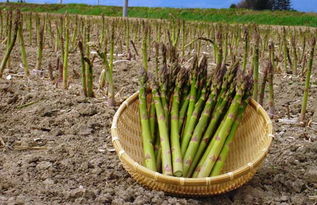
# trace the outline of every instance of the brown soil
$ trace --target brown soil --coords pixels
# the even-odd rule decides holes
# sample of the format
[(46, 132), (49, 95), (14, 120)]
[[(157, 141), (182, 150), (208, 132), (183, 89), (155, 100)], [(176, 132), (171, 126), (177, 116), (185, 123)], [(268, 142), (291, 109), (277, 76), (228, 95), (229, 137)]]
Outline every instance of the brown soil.
[[(292, 121), (298, 116), (303, 90), (303, 79), (280, 75), (275, 80), (277, 118), (274, 122), (275, 136), (268, 156), (263, 166), (249, 183), (236, 190), (226, 194), (202, 198), (187, 198), (171, 196), (162, 192), (149, 190), (136, 183), (123, 168), (111, 144), (110, 128), (113, 115), (118, 107), (110, 107), (104, 97), (104, 91), (95, 89), (97, 98), (89, 99), (82, 97), (80, 82), (73, 73), (69, 90), (63, 90), (60, 83), (51, 82), (48, 78), (47, 67), (50, 62), (55, 65), (56, 58), (54, 52), (46, 53), (42, 71), (32, 71), (30, 78), (25, 78), (19, 65), (20, 59), (18, 50), (14, 50), (11, 60), (10, 70), (5, 73), (4, 79), (0, 79), (0, 139), (4, 142), (5, 146), (0, 142), (0, 204), (154, 204), (313, 204), (317, 202), (314, 198), (317, 194), (317, 125), (313, 123), (308, 127), (303, 127)], [(119, 98), (124, 99), (137, 90), (138, 62), (132, 61), (127, 63), (116, 66), (114, 75), (116, 91), (123, 89)], [(316, 77), (313, 77), (314, 85), (312, 89), (307, 117), (310, 119), (313, 114), (311, 102), (316, 102), (317, 97), (316, 84)], [(79, 72), (80, 66), (77, 56), (71, 55), (70, 69)], [(34, 68), (35, 50), (28, 47), (30, 67)], [(98, 61), (95, 68), (96, 74), (100, 72), (101, 65)], [(53, 72), (56, 77), (59, 72)]]

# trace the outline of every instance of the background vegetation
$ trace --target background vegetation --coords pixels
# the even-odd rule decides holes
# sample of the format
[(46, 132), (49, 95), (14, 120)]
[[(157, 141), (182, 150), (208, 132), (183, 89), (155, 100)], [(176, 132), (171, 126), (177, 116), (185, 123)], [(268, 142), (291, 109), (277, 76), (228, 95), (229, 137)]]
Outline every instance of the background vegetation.
[[(251, 23), (271, 25), (298, 26), (308, 26), (317, 27), (317, 14), (313, 13), (306, 13), (294, 11), (273, 11), (267, 10), (263, 11), (259, 11), (244, 9), (186, 9), (164, 8), (131, 7), (129, 10), (129, 17), (150, 18), (160, 18), (165, 19), (174, 16), (181, 19), (193, 21), (221, 22), (232, 23)], [(82, 4), (43, 4), (11, 3), (0, 3), (0, 9), (18, 8), (22, 11), (29, 12), (38, 12), (63, 13), (89, 15), (98, 15), (113, 16), (117, 17), (122, 15), (122, 7), (106, 6), (93, 6)]]

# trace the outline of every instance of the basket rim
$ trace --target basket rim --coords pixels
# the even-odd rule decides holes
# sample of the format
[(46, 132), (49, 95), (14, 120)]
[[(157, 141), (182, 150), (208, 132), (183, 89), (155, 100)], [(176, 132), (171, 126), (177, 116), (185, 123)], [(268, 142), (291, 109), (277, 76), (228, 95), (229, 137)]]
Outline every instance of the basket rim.
[(233, 171), (217, 176), (210, 177), (194, 178), (177, 177), (173, 176), (164, 175), (158, 172), (153, 171), (145, 167), (134, 160), (126, 153), (121, 144), (118, 136), (117, 129), (117, 124), (120, 116), (123, 111), (131, 104), (138, 99), (138, 91), (132, 95), (125, 100), (120, 106), (114, 115), (112, 124), (111, 128), (112, 142), (120, 160), (123, 161), (131, 167), (136, 171), (148, 177), (152, 178), (156, 181), (169, 183), (169, 184), (197, 186), (198, 185), (208, 185), (217, 184), (230, 181), (234, 179), (238, 178), (246, 174), (252, 170), (260, 166), (267, 154), (273, 138), (273, 129), (272, 122), (268, 115), (261, 105), (253, 99), (249, 100), (249, 105), (262, 117), (263, 117), (266, 123), (267, 136), (269, 137), (269, 142), (267, 143), (267, 147), (261, 150), (262, 152), (258, 158)]

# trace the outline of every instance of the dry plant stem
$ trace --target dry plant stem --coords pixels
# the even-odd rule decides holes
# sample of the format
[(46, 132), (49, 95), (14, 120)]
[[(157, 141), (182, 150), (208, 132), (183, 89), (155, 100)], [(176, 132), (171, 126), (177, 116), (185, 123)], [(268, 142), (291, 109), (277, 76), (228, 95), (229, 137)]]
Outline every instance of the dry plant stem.
[(32, 15), (32, 11), (29, 15), (29, 22), (28, 26), (29, 34), (29, 45), (31, 46), (33, 42), (32, 39), (33, 41), (33, 28)]
[(108, 90), (110, 97), (110, 104), (111, 106), (115, 105), (115, 95), (114, 91), (113, 74), (113, 70), (114, 52), (115, 34), (115, 29), (114, 22), (112, 22), (111, 40), (110, 41), (110, 51), (109, 64), (108, 81), (109, 88)]
[[(37, 47), (38, 45), (37, 53), (36, 64), (35, 69), (37, 70), (41, 69), (42, 63), (43, 54), (44, 38), (44, 25), (37, 25), (40, 27), (38, 31), (37, 32)], [(39, 21), (38, 24), (40, 24)]]
[(133, 40), (130, 40), (130, 44), (131, 43), (133, 48), (136, 55), (137, 56), (139, 56), (138, 52), (134, 43)]
[[(12, 18), (13, 12), (11, 11), (12, 10), (8, 11), (7, 16), (6, 23), (7, 21), (6, 26), (6, 32), (7, 38), (6, 45), (7, 43), (7, 48), (11, 46), (10, 45), (12, 40), (12, 28), (13, 16)], [(10, 62), (10, 55), (7, 61), (7, 66), (10, 67), (11, 63), (10, 64), (11, 60)]]
[(93, 86), (93, 60), (91, 60), (86, 57), (84, 59), (87, 64), (85, 64), (89, 66), (87, 67), (86, 68), (86, 73), (87, 89), (87, 96), (90, 97), (94, 97)]
[(66, 15), (65, 22), (65, 33), (64, 37), (65, 41), (63, 61), (63, 83), (64, 89), (68, 89), (68, 61), (69, 45), (69, 35), (68, 20)]
[(305, 56), (306, 46), (306, 35), (304, 34), (301, 35), (303, 36), (302, 43), (302, 52), (300, 62), (302, 65), (304, 61), (306, 54)]
[(291, 41), (292, 47), (293, 61), (292, 66), (293, 64), (293, 74), (297, 75), (295, 74), (297, 74), (297, 70), (298, 58), (296, 44), (295, 33), (293, 36), (292, 34)]
[(270, 118), (272, 118), (273, 119), (275, 114), (274, 91), (274, 69), (272, 63), (270, 62), (268, 66), (268, 76), (269, 92), (269, 103), (268, 101), (269, 107), (269, 114)]
[(217, 65), (217, 69), (220, 69), (222, 65), (223, 57), (223, 49), (222, 40), (223, 42), (222, 37), (223, 36), (220, 30), (217, 34), (217, 59), (216, 63)]
[(53, 69), (52, 65), (50, 62), (48, 65), (48, 70), (49, 78), (52, 82), (54, 80)]
[(260, 37), (258, 33), (256, 33), (255, 36), (255, 44), (254, 48), (253, 63), (253, 70), (254, 86), (253, 95), (253, 99), (257, 101), (258, 100), (259, 90), (259, 51), (260, 53), (259, 49)]
[[(283, 45), (284, 51), (284, 64), (286, 72), (289, 73), (289, 69), (292, 68), (292, 63), (289, 50), (288, 45), (287, 39), (286, 38), (287, 34), (285, 28), (283, 28), (283, 43), (284, 47)], [(289, 62), (289, 66), (288, 68), (288, 64)]]
[(300, 117), (300, 121), (303, 122), (305, 121), (305, 116), (307, 108), (309, 94), (310, 84), (311, 77), (313, 64), (315, 49), (316, 43), (316, 39), (314, 36), (313, 39), (311, 41), (311, 46), (310, 57), (308, 67), (306, 73), (306, 79), (305, 84), (304, 95), (303, 97), (301, 110)]
[(80, 51), (81, 57), (81, 66), (82, 64), (81, 73), (81, 78), (83, 90), (85, 97), (88, 97), (87, 88), (87, 79), (86, 75), (87, 77), (86, 70), (86, 64), (84, 58), (85, 58), (84, 54), (84, 50), (83, 45), (81, 41), (79, 41), (78, 46)]
[(24, 70), (25, 75), (28, 76), (29, 74), (29, 69), (27, 59), (25, 47), (23, 33), (23, 24), (21, 21), (20, 24), (18, 31), (19, 42), (20, 44), (22, 62)]
[(19, 27), (19, 20), (20, 22), (19, 15), (15, 21), (13, 31), (13, 35), (11, 40), (10, 41), (10, 45), (7, 46), (6, 51), (3, 58), (2, 59), (0, 66), (0, 78), (2, 77), (3, 73), (4, 70), (9, 59), (11, 53), (16, 41), (17, 37), (17, 35)]
[(182, 32), (182, 56), (184, 59), (185, 55), (185, 51), (186, 39), (187, 41), (186, 36), (186, 24), (184, 19), (182, 22), (181, 30)]
[(97, 51), (100, 58), (102, 58), (103, 64), (103, 69), (100, 75), (99, 80), (99, 87), (100, 89), (105, 87), (107, 82), (107, 78), (109, 71), (110, 67), (109, 69), (109, 63), (107, 57), (107, 43), (105, 43), (106, 45), (105, 44), (105, 49), (103, 53), (99, 51)]
[(2, 40), (4, 28), (3, 18), (3, 14), (1, 10), (0, 13), (0, 40)]
[(147, 41), (148, 33), (148, 29), (146, 26), (144, 29), (144, 35), (142, 43), (143, 64), (145, 70), (148, 71), (148, 46)]
[[(265, 91), (267, 79), (269, 66), (268, 64), (267, 66), (264, 70), (261, 83), (260, 87), (259, 100), (259, 104), (263, 106), (264, 100)], [(267, 63), (270, 64), (270, 63), (271, 62)]]
[(247, 64), (248, 60), (249, 40), (248, 38), (249, 34), (247, 29), (245, 29), (244, 36), (244, 50), (243, 65), (243, 71), (247, 70), (246, 69)]
[[(72, 37), (70, 43), (71, 47), (70, 45), (72, 51), (76, 49), (76, 44), (77, 46), (76, 42), (78, 34), (79, 27), (78, 22), (78, 17), (76, 14), (76, 20), (74, 26), (73, 24), (73, 29), (74, 29)], [(68, 28), (67, 30), (69, 30)]]
[(314, 114), (312, 118), (312, 121), (315, 123), (317, 123), (317, 103), (315, 103), (314, 108)]

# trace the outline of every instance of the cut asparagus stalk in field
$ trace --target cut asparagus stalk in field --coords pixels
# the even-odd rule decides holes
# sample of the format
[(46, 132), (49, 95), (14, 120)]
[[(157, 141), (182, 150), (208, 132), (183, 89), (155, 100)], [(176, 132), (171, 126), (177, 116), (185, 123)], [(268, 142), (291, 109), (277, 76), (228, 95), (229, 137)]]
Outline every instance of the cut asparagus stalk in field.
[[(12, 39), (10, 39), (10, 43), (7, 47), (4, 55), (1, 62), (0, 67), (0, 78), (2, 77), (3, 73), (4, 70), (9, 59), (11, 53), (16, 42), (17, 37), (18, 33), (20, 19), (19, 12), (16, 18), (14, 23), (13, 34)], [(10, 29), (11, 31), (11, 28)]]
[(309, 60), (308, 68), (306, 72), (306, 77), (305, 84), (304, 95), (303, 95), (301, 111), (300, 116), (300, 121), (304, 123), (305, 117), (307, 106), (309, 94), (310, 84), (311, 77), (313, 65), (314, 56), (316, 43), (316, 39), (314, 36), (311, 41), (310, 59)]
[[(21, 55), (23, 67), (26, 77), (27, 76), (29, 75), (29, 70), (27, 58), (26, 53), (24, 38), (23, 33), (23, 21), (21, 21), (18, 29), (18, 36), (21, 49)], [(23, 18), (21, 15), (21, 19)]]
[(260, 86), (259, 101), (259, 105), (260, 103), (263, 107), (264, 99), (265, 91), (267, 79), (270, 63), (269, 61), (263, 72), (262, 79)]

